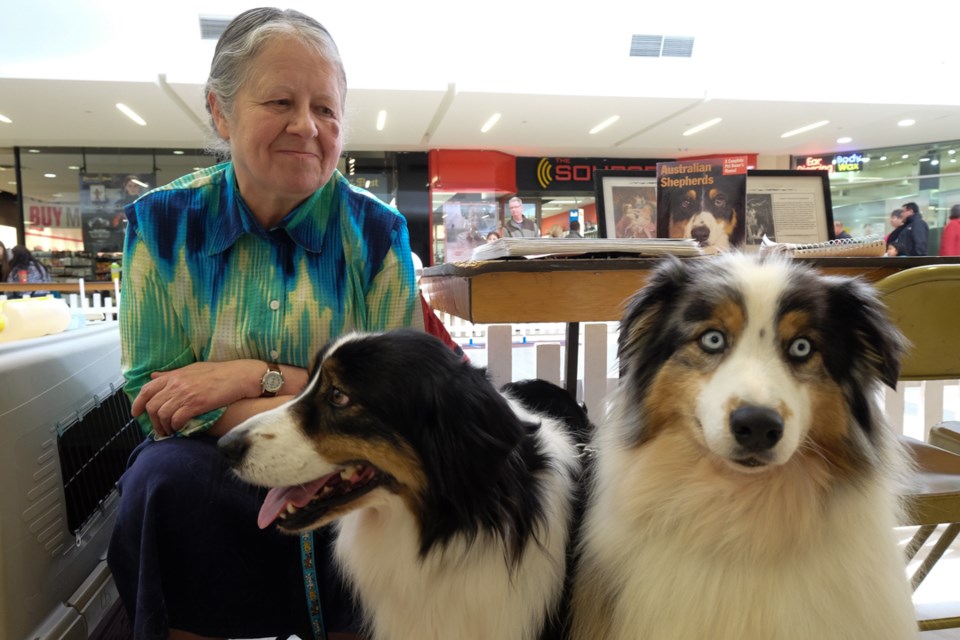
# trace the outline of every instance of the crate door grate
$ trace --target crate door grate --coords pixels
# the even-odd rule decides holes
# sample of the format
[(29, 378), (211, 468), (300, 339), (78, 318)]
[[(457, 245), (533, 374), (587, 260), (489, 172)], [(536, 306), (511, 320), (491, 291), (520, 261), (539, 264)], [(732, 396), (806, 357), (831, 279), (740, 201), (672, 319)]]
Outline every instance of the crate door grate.
[(57, 440), (64, 491), (68, 524), (71, 533), (76, 535), (96, 512), (113, 490), (125, 468), (130, 454), (144, 437), (139, 425), (130, 415), (130, 401), (121, 388), (97, 404), (77, 421), (59, 433)]

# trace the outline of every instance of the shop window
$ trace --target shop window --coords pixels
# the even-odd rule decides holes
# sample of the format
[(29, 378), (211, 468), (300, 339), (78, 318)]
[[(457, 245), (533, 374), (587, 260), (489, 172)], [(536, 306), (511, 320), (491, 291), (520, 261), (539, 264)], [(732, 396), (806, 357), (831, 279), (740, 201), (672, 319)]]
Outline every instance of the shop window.
[[(123, 206), (148, 190), (215, 162), (213, 157), (199, 150), (162, 150), (144, 149), (21, 147), (19, 153), (21, 182), (15, 188), (22, 202), (22, 241), (48, 266), (55, 280), (108, 279), (110, 265), (120, 259), (126, 223)], [(18, 155), (14, 152), (11, 163), (0, 153), (0, 166), (5, 169), (0, 178), (17, 175), (15, 170), (5, 170), (7, 164), (15, 164)], [(0, 219), (0, 233), (4, 233), (7, 226), (16, 226), (19, 209), (11, 225), (6, 225), (6, 218)], [(14, 236), (8, 247), (16, 243), (16, 228)]]
[[(834, 219), (840, 221), (851, 235), (887, 235), (892, 229), (889, 223), (890, 212), (908, 202), (916, 202), (930, 228), (929, 255), (937, 255), (940, 235), (952, 205), (960, 203), (960, 142), (938, 143), (866, 151), (844, 154), (845, 159), (855, 156), (857, 163), (848, 162), (844, 171), (836, 170), (830, 172), (830, 185)], [(795, 163), (803, 160), (795, 157)]]
[(500, 231), (502, 223), (501, 209), (506, 203), (506, 198), (499, 198), (493, 193), (470, 193), (433, 191), (432, 195), (433, 209), (433, 263), (468, 261), (474, 248), (486, 242), (487, 235), (492, 231)]

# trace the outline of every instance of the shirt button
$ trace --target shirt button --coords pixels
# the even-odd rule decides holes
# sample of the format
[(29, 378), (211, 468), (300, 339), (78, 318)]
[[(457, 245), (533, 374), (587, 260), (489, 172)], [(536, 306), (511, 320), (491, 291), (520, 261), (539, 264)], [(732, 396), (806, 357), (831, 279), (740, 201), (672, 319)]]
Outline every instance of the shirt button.
[(274, 361), (278, 360), (279, 356), (279, 352), (275, 349), (270, 351), (270, 356), (273, 361)]
[(277, 311), (280, 307), (280, 302), (277, 300), (274, 300), (270, 301), (269, 305), (271, 309)]

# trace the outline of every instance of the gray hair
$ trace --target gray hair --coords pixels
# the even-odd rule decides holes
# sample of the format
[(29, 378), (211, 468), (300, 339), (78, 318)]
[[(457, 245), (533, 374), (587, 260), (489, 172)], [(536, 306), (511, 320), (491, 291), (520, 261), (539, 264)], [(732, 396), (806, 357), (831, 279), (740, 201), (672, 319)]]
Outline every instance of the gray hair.
[(333, 38), (323, 25), (312, 18), (295, 10), (263, 7), (248, 10), (235, 17), (228, 25), (217, 42), (208, 79), (204, 90), (205, 106), (210, 116), (210, 124), (216, 140), (214, 151), (229, 157), (229, 147), (218, 136), (208, 100), (210, 94), (215, 95), (225, 115), (230, 116), (233, 112), (236, 95), (247, 80), (251, 63), (262, 47), (273, 38), (280, 36), (293, 37), (314, 48), (321, 57), (334, 65), (337, 70), (341, 96), (341, 113), (345, 108), (347, 86), (346, 75), (340, 54)]

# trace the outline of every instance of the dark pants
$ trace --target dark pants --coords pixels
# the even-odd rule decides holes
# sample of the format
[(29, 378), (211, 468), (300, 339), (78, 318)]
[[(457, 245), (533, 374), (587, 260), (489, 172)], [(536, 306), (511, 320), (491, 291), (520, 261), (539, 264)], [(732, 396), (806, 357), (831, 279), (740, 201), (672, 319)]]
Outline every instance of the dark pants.
[[(170, 627), (203, 635), (239, 638), (297, 635), (304, 639), (312, 638), (301, 569), (300, 538), (257, 528), (257, 514), (266, 491), (243, 483), (234, 476), (217, 450), (215, 437), (172, 438), (156, 442), (148, 440), (136, 448), (120, 481), (120, 505), (107, 559), (137, 639), (165, 639)], [(316, 563), (325, 623), (328, 631), (349, 631), (353, 629), (353, 607), (331, 559), (332, 532), (327, 529), (315, 533)]]

